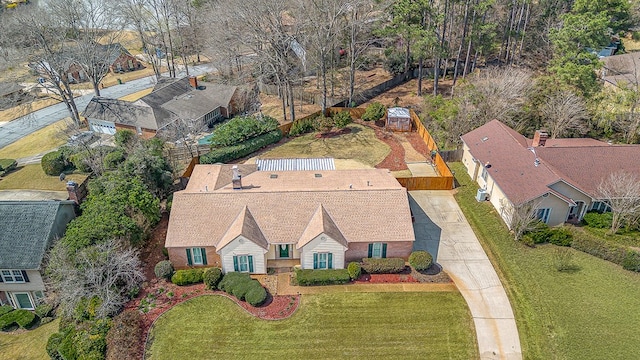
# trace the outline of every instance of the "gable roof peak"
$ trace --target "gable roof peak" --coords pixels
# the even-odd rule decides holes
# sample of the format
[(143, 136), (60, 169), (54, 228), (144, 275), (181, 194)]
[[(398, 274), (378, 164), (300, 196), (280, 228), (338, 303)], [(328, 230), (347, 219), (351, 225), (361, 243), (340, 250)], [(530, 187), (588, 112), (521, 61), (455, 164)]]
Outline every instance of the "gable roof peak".
[(307, 226), (298, 241), (297, 248), (301, 248), (323, 233), (327, 235), (344, 246), (348, 247), (348, 242), (333, 219), (322, 204), (321, 202), (311, 218)]
[(268, 249), (269, 245), (264, 235), (252, 214), (251, 213), (246, 204), (241, 210), (226, 232), (215, 247), (218, 251), (233, 241), (240, 235), (265, 249)]

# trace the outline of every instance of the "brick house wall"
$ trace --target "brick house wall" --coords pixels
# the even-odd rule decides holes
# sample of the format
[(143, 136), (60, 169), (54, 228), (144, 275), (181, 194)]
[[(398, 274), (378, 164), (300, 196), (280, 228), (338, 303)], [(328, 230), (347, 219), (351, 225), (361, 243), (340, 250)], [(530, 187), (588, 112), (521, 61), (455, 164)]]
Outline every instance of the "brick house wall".
[(207, 265), (188, 266), (186, 251), (186, 247), (174, 247), (170, 248), (167, 248), (169, 257), (169, 259), (176, 270), (192, 268), (199, 267), (222, 267), (221, 257), (216, 253), (215, 247), (205, 247), (207, 260)]
[(133, 132), (137, 135), (141, 136), (143, 139), (147, 139), (152, 138), (156, 136), (156, 131), (154, 130), (142, 128), (141, 129), (142, 135), (138, 134), (137, 128), (134, 126), (119, 124), (115, 124), (116, 130), (128, 130)]
[[(406, 242), (387, 242), (387, 248), (386, 257), (390, 258), (394, 257), (399, 258), (403, 258), (407, 260), (413, 249), (413, 242), (408, 241)], [(353, 261), (361, 261), (362, 258), (368, 257), (368, 247), (370, 243), (348, 243), (349, 248), (345, 253), (345, 263)]]
[(123, 53), (111, 64), (110, 68), (113, 73), (133, 71), (137, 70), (145, 68), (140, 61), (135, 57), (125, 53)]
[[(75, 64), (71, 64), (67, 70), (64, 75), (67, 79), (68, 82), (73, 83), (80, 83), (85, 82), (89, 80), (84, 71), (80, 66), (74, 63)], [(71, 76), (72, 78), (68, 77)]]

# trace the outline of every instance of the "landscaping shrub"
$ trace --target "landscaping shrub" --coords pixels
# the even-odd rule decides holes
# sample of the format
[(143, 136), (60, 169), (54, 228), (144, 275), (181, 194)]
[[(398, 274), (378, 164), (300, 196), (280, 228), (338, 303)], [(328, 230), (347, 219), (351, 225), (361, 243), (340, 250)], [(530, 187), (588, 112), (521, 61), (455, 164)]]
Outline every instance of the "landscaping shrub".
[(632, 249), (628, 249), (626, 252), (625, 257), (623, 261), (622, 266), (624, 269), (636, 272), (640, 272), (640, 252), (637, 251)]
[(0, 316), (1, 316), (10, 312), (14, 310), (14, 308), (12, 306), (8, 305), (3, 305), (1, 306), (0, 307)]
[(170, 280), (172, 277), (174, 273), (174, 269), (170, 261), (168, 260), (162, 260), (157, 263), (154, 268), (154, 272), (157, 278), (164, 278), (168, 280)]
[(42, 319), (43, 318), (48, 317), (52, 314), (53, 310), (53, 306), (49, 304), (44, 303), (36, 307), (34, 312), (38, 317)]
[(572, 234), (568, 228), (562, 227), (557, 228), (553, 228), (549, 230), (549, 235), (548, 242), (555, 245), (562, 246), (570, 246), (573, 239)]
[(13, 170), (17, 167), (17, 161), (13, 159), (0, 159), (0, 176), (3, 176), (7, 174)]
[(65, 163), (66, 165), (65, 159), (62, 153), (58, 151), (54, 151), (46, 154), (42, 157), (41, 162), (41, 166), (45, 174), (52, 176), (57, 176), (61, 174), (65, 168)]
[(246, 273), (236, 272), (232, 272), (225, 274), (221, 281), (219, 282), (218, 287), (219, 289), (228, 293), (232, 293), (233, 288), (238, 284), (251, 281), (250, 275)]
[(386, 110), (385, 106), (380, 103), (376, 102), (374, 102), (367, 106), (364, 113), (361, 118), (365, 121), (376, 121), (380, 119), (384, 116)]
[(62, 332), (58, 332), (51, 335), (47, 341), (46, 350), (51, 359), (56, 360), (63, 360), (63, 359), (58, 352), (58, 348), (59, 348), (66, 335)]
[(352, 122), (352, 119), (349, 111), (341, 111), (333, 116), (334, 126), (340, 129), (341, 129), (345, 127)]
[(573, 255), (572, 250), (565, 248), (556, 248), (553, 254), (553, 258), (554, 266), (557, 271), (565, 271), (574, 269), (574, 265), (572, 261), (573, 259)]
[(4, 315), (0, 316), (0, 329), (5, 329), (15, 324), (22, 328), (27, 328), (35, 322), (36, 318), (35, 314), (27, 310), (22, 309), (18, 309), (7, 313)]
[(350, 278), (354, 280), (359, 278), (361, 274), (362, 269), (360, 263), (356, 262), (350, 262), (347, 267), (347, 270), (349, 274)]
[(248, 155), (266, 146), (279, 141), (282, 137), (282, 132), (278, 129), (235, 145), (213, 150), (200, 157), (200, 163), (205, 164), (226, 163)]
[(199, 283), (203, 281), (203, 269), (189, 269), (187, 270), (179, 270), (175, 272), (171, 278), (171, 282), (175, 284), (180, 286), (192, 284)]
[(214, 267), (206, 269), (203, 275), (203, 280), (208, 289), (216, 289), (218, 284), (221, 280), (223, 276), (222, 270), (219, 268)]
[(125, 154), (123, 150), (121, 149), (116, 149), (105, 156), (103, 160), (103, 165), (105, 169), (112, 170), (116, 169), (120, 163), (121, 164), (125, 159)]
[(370, 274), (380, 274), (397, 273), (402, 272), (405, 268), (405, 263), (404, 259), (400, 258), (363, 258), (362, 265), (363, 270)]
[(433, 260), (431, 254), (426, 251), (415, 251), (410, 254), (409, 263), (415, 270), (420, 271), (426, 270), (432, 266)]
[(299, 285), (303, 286), (324, 285), (341, 284), (348, 283), (351, 279), (349, 272), (345, 269), (328, 269), (324, 270), (304, 269), (298, 269), (296, 272), (296, 279)]
[(133, 142), (135, 142), (136, 138), (136, 134), (133, 131), (129, 130), (117, 130), (114, 136), (115, 143), (118, 147), (127, 148), (131, 146)]
[[(534, 245), (535, 244), (540, 244), (549, 242), (549, 238), (551, 237), (551, 229), (545, 224), (540, 224), (540, 225), (536, 231), (533, 231), (526, 234), (527, 238), (531, 239)], [(529, 240), (525, 241), (526, 242)]]
[(611, 228), (612, 222), (612, 213), (608, 212), (600, 213), (595, 211), (591, 211), (586, 213), (583, 218), (583, 220), (589, 227), (603, 229), (607, 229)]
[(610, 243), (605, 240), (590, 236), (584, 233), (575, 235), (571, 244), (571, 247), (597, 257), (614, 263), (622, 266), (627, 254), (627, 250), (625, 246)]
[(250, 139), (273, 131), (277, 129), (279, 125), (278, 121), (271, 117), (266, 116), (259, 117), (236, 117), (224, 123), (216, 128), (209, 140), (212, 148), (217, 148), (235, 145)]
[(47, 345), (47, 351), (52, 359), (81, 359), (100, 360), (105, 359), (105, 355), (107, 344), (105, 339), (111, 323), (109, 319), (100, 319), (95, 321), (89, 321), (78, 324), (70, 324), (61, 329), (61, 331), (52, 335), (49, 339)]
[(144, 341), (143, 336), (141, 314), (135, 310), (126, 310), (113, 319), (112, 324), (107, 334), (106, 338), (107, 346), (106, 359), (111, 360), (116, 360), (132, 358), (140, 358), (139, 349), (138, 345)]
[(44, 317), (40, 319), (40, 325), (43, 325), (48, 323), (54, 320), (54, 317)]
[(295, 121), (292, 125), (290, 130), (287, 136), (293, 137), (298, 136), (302, 134), (311, 132), (315, 131), (317, 127), (316, 118), (312, 118), (308, 117), (310, 118), (305, 118), (301, 120)]
[(231, 290), (230, 294), (237, 298), (239, 300), (245, 300), (245, 296), (250, 289), (251, 287), (251, 283), (255, 280), (251, 280), (249, 281), (239, 282), (234, 285), (231, 289)]
[(334, 126), (335, 125), (334, 120), (332, 117), (325, 117), (324, 115), (320, 115), (316, 120), (318, 125), (318, 129), (319, 129), (324, 132), (327, 132), (331, 130)]
[(267, 292), (265, 288), (257, 281), (250, 283), (252, 284), (250, 288), (247, 292), (245, 296), (246, 301), (253, 306), (259, 306), (263, 304), (267, 297)]

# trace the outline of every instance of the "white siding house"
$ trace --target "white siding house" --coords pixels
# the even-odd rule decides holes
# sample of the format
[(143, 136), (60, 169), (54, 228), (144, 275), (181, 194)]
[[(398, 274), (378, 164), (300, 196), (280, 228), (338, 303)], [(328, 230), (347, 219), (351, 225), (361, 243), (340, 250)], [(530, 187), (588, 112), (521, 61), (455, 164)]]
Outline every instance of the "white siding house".
[(224, 273), (229, 272), (238, 271), (262, 274), (266, 274), (266, 256), (267, 250), (248, 239), (243, 236), (238, 236), (238, 237), (222, 248), (218, 250), (222, 260), (222, 269)]
[[(301, 248), (301, 265), (303, 269), (328, 268), (340, 269), (344, 268), (346, 247), (326, 234), (321, 234)], [(321, 254), (327, 254), (326, 266), (323, 258), (326, 256)]]

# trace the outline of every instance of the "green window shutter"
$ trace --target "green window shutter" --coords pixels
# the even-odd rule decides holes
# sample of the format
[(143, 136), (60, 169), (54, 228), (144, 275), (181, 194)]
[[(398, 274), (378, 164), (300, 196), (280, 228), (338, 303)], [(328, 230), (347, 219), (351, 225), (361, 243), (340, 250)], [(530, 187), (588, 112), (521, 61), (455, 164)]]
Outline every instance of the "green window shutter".
[(189, 248), (186, 249), (187, 261), (187, 263), (190, 267), (193, 263), (192, 260), (191, 249)]
[(207, 265), (206, 250), (205, 248), (200, 248), (201, 253), (203, 261), (203, 265)]
[(384, 243), (382, 245), (382, 256), (381, 256), (382, 258), (386, 258), (387, 249), (387, 245), (388, 244)]
[(366, 257), (371, 258), (372, 258), (373, 250), (373, 244), (369, 244), (368, 247), (368, 256)]
[(234, 271), (238, 272), (239, 271), (238, 258), (237, 256), (233, 256), (234, 270)]
[(249, 255), (248, 258), (249, 272), (252, 273), (254, 272), (253, 257), (252, 255)]
[(315, 253), (313, 255), (313, 268), (316, 269), (317, 269), (318, 265), (318, 255), (319, 254)]
[(328, 269), (332, 269), (333, 268), (332, 253), (328, 253)]

